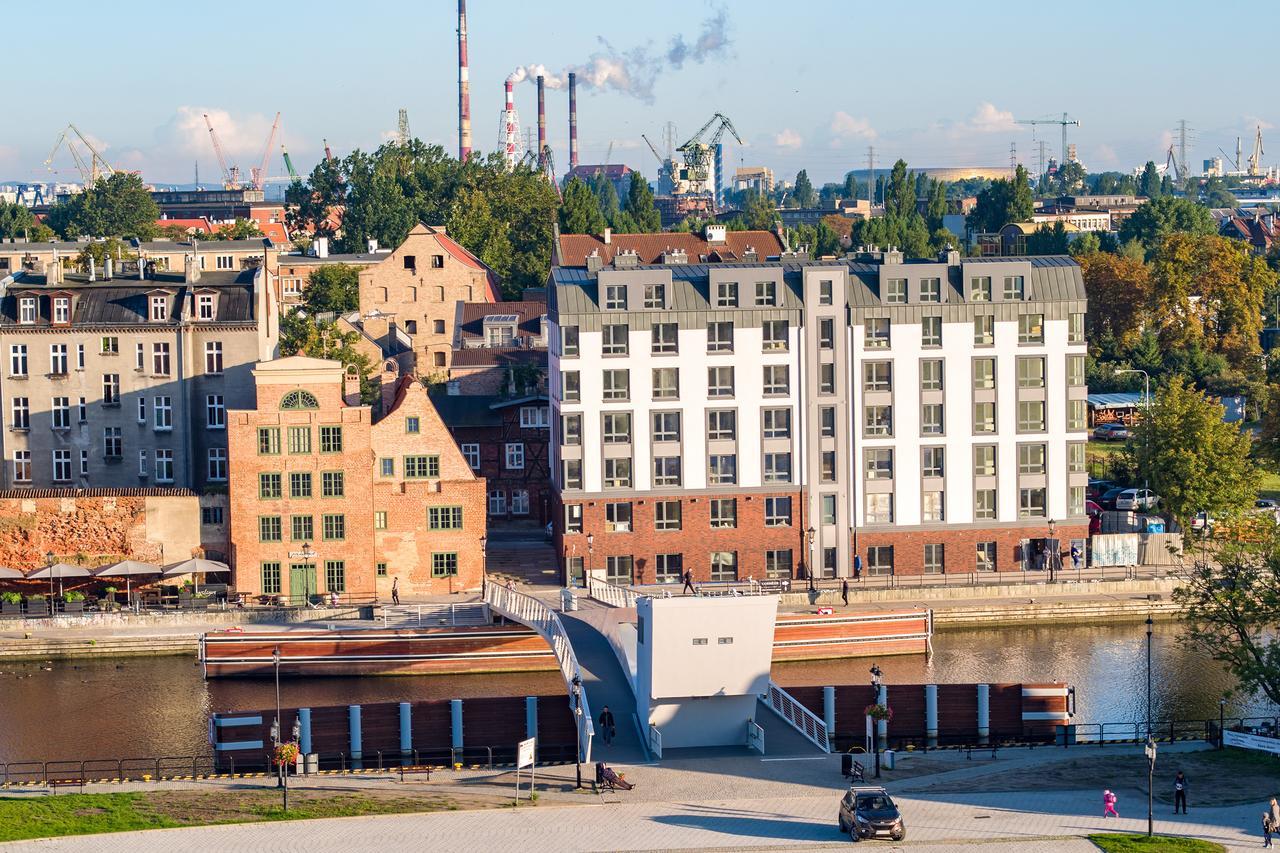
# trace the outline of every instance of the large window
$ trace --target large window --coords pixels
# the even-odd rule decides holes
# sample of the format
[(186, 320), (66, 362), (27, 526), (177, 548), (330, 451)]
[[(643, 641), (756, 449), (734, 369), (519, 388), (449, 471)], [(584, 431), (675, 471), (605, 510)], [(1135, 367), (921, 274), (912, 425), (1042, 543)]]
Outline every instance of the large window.
[(871, 392), (892, 392), (892, 362), (884, 361), (880, 362), (864, 362), (864, 391)]
[(871, 480), (892, 480), (894, 475), (893, 468), (893, 450), (889, 448), (873, 448), (864, 451), (866, 479)]
[(738, 284), (735, 282), (716, 282), (715, 289), (714, 306), (720, 308), (729, 308), (738, 307)]
[(674, 323), (653, 324), (651, 331), (651, 353), (656, 354), (674, 354), (678, 352), (678, 324)]
[(682, 515), (681, 502), (677, 500), (664, 500), (654, 502), (654, 529), (660, 531), (679, 531), (682, 527)]
[(944, 364), (942, 359), (925, 359), (920, 362), (920, 386), (922, 391), (941, 391), (944, 387)]
[(942, 435), (944, 431), (944, 407), (942, 403), (926, 403), (921, 405), (921, 435)]
[(428, 528), (432, 530), (463, 530), (463, 511), (461, 506), (441, 506), (439, 507), (429, 507), (427, 512)]
[(341, 426), (319, 426), (320, 446), (320, 453), (341, 453), (343, 450), (343, 435)]
[(309, 454), (312, 450), (312, 433), (309, 426), (291, 426), (287, 428), (288, 450), (289, 454)]
[(581, 533), (583, 530), (583, 506), (580, 504), (564, 504), (564, 532), (568, 534), (571, 533)]
[(1045, 430), (1045, 402), (1034, 400), (1030, 401), (1024, 400), (1018, 402), (1018, 430), (1024, 432), (1041, 432)]
[(257, 429), (258, 437), (258, 453), (261, 455), (276, 455), (280, 453), (280, 431), (278, 427), (261, 427)]
[(867, 318), (864, 323), (864, 346), (868, 349), (886, 349), (890, 347), (890, 322), (888, 318)]
[(627, 400), (629, 396), (629, 370), (623, 369), (619, 370), (603, 370), (603, 400)]
[(206, 395), (206, 426), (210, 429), (225, 429), (226, 423), (224, 396), (219, 394), (217, 395)]
[(763, 429), (763, 438), (768, 439), (785, 439), (790, 438), (791, 430), (791, 410), (787, 408), (762, 409)]
[(940, 347), (942, 344), (942, 317), (923, 317), (921, 321), (921, 340), (922, 346), (929, 347)]
[(755, 298), (754, 303), (756, 307), (769, 307), (777, 305), (777, 284), (774, 282), (757, 282), (755, 285)]
[(786, 351), (789, 347), (789, 325), (787, 320), (765, 320), (762, 325), (763, 340), (762, 349), (769, 352)]
[(734, 368), (730, 366), (708, 367), (708, 397), (717, 398), (734, 397)]
[(511, 442), (505, 444), (504, 453), (504, 467), (508, 470), (523, 470), (525, 466), (525, 445), (521, 442)]
[(995, 319), (993, 315), (979, 315), (974, 318), (974, 344), (980, 346), (990, 346), (994, 345), (994, 333)]
[(1024, 488), (1019, 490), (1019, 518), (1040, 518), (1046, 516), (1046, 490), (1042, 488)]
[(885, 297), (883, 301), (889, 304), (906, 304), (908, 291), (908, 283), (906, 279), (896, 278), (891, 279), (887, 279), (885, 283)]
[(617, 502), (605, 504), (606, 531), (611, 532), (631, 532), (633, 520), (632, 504), (628, 502)]
[(765, 453), (764, 460), (763, 483), (787, 483), (791, 481), (791, 453)]
[(994, 434), (996, 430), (996, 415), (995, 410), (996, 404), (992, 402), (980, 402), (974, 404), (974, 416), (973, 433), (978, 434)]
[(259, 474), (259, 491), (261, 499), (277, 499), (282, 498), (283, 494), (282, 483), (282, 475), (277, 472), (264, 472)]
[(327, 560), (325, 563), (325, 578), (326, 588), (329, 592), (336, 593), (343, 593), (346, 591), (345, 586), (345, 561), (341, 560)]
[(652, 284), (643, 286), (643, 307), (647, 309), (655, 309), (660, 310), (666, 308), (666, 301), (665, 299), (666, 289), (664, 284)]
[(605, 287), (605, 310), (627, 310), (627, 289), (625, 285), (609, 285)]
[(763, 393), (767, 396), (786, 396), (789, 392), (789, 365), (764, 365), (763, 370)]
[(708, 440), (733, 440), (736, 436), (736, 410), (710, 410), (708, 414)]
[(282, 528), (280, 516), (259, 516), (259, 537), (261, 542), (278, 542), (282, 541)]
[(634, 575), (634, 558), (630, 555), (606, 556), (606, 580), (610, 583), (624, 586), (633, 583)]
[(885, 576), (894, 574), (894, 551), (893, 546), (882, 546), (870, 546), (867, 551), (867, 574), (871, 576)]
[(1019, 344), (1044, 344), (1043, 314), (1025, 314), (1018, 317), (1019, 339)]
[(562, 371), (560, 392), (562, 401), (567, 402), (576, 402), (580, 401), (580, 371)]
[(313, 481), (311, 472), (289, 472), (290, 498), (295, 499), (308, 499), (312, 497), (313, 493)]
[(738, 573), (737, 568), (738, 560), (736, 551), (715, 551), (710, 553), (710, 581), (715, 582), (731, 582), (738, 580)]
[(975, 567), (977, 571), (984, 572), (992, 572), (996, 571), (996, 542), (979, 542), (976, 546), (976, 560)]
[(889, 493), (879, 493), (877, 494), (867, 494), (866, 499), (865, 520), (867, 524), (888, 524), (893, 522), (893, 495)]
[(608, 324), (602, 326), (602, 351), (604, 355), (626, 355), (628, 351), (628, 339), (629, 327), (625, 324)]
[(431, 556), (431, 577), (440, 578), (458, 576), (458, 556), (456, 552), (433, 552)]
[(345, 515), (341, 514), (325, 514), (322, 519), (322, 527), (323, 539), (327, 541), (336, 541), (345, 539)]
[(404, 457), (404, 478), (411, 479), (437, 478), (440, 476), (439, 459), (438, 455), (413, 455)]
[(790, 526), (791, 520), (791, 498), (786, 496), (765, 498), (765, 526), (770, 527)]
[(923, 564), (923, 573), (928, 574), (940, 574), (944, 573), (944, 545), (941, 543), (930, 543), (924, 545)]
[(892, 407), (888, 405), (864, 406), (864, 434), (868, 436), (892, 436)]
[(1018, 448), (1020, 474), (1045, 474), (1046, 444), (1020, 444)]
[(926, 303), (940, 303), (942, 299), (941, 281), (940, 278), (924, 278), (920, 280), (920, 301)]
[(1017, 374), (1018, 388), (1043, 388), (1045, 384), (1045, 357), (1018, 357), (1017, 362)]
[(927, 490), (922, 493), (921, 500), (921, 521), (926, 522), (941, 522), (945, 520), (945, 493), (940, 490)]
[(1021, 301), (1024, 297), (1024, 278), (1021, 276), (1006, 276), (1003, 282), (1003, 299), (1013, 301)]
[(680, 440), (681, 412), (655, 412), (652, 416), (652, 441), (657, 442), (676, 442)]
[(735, 484), (737, 480), (736, 473), (736, 454), (713, 454), (708, 457), (708, 484), (713, 485), (722, 485)]
[(579, 326), (560, 326), (561, 340), (561, 356), (566, 357), (576, 357), (579, 353)]
[(975, 519), (982, 520), (991, 520), (997, 518), (997, 493), (995, 489), (980, 489), (975, 491)]
[(714, 529), (737, 528), (736, 499), (732, 498), (725, 499), (710, 499), (710, 527)]
[(788, 579), (792, 577), (792, 552), (790, 549), (765, 550), (765, 574), (768, 579)]
[(631, 414), (624, 412), (605, 412), (603, 416), (603, 442), (608, 444), (631, 443)]
[(609, 458), (604, 460), (604, 488), (611, 489), (632, 488), (632, 460), (628, 458)]
[(679, 399), (679, 369), (674, 367), (666, 368), (653, 368), (652, 373), (652, 398), (656, 400)]
[(731, 352), (733, 348), (733, 336), (734, 328), (732, 322), (712, 322), (707, 324), (707, 352)]
[(924, 447), (922, 451), (922, 476), (928, 478), (943, 478), (945, 473), (945, 447)]
[(653, 462), (654, 473), (653, 471), (654, 485), (664, 487), (677, 486), (681, 485), (681, 458), (677, 456), (667, 456), (663, 457), (654, 457)]
[[(561, 428), (560, 443), (564, 446), (580, 446), (582, 442), (582, 414), (564, 414), (561, 419)], [(463, 444), (463, 451), (474, 470), (480, 470), (480, 447), (479, 443)]]
[(681, 583), (684, 575), (682, 554), (676, 553), (674, 554), (657, 554), (655, 558), (655, 578), (658, 583), (663, 584), (672, 583)]
[(314, 518), (310, 515), (295, 515), (290, 518), (291, 526), (291, 540), (297, 542), (302, 542), (306, 543), (314, 540)]
[(974, 449), (974, 476), (995, 476), (997, 472), (996, 465), (996, 447), (992, 445), (976, 445)]
[(988, 302), (992, 301), (992, 283), (990, 277), (975, 277), (971, 279), (969, 297), (970, 301), (975, 302)]
[(282, 581), (281, 564), (273, 561), (261, 563), (261, 589), (263, 594), (279, 594), (283, 591), (281, 585)]

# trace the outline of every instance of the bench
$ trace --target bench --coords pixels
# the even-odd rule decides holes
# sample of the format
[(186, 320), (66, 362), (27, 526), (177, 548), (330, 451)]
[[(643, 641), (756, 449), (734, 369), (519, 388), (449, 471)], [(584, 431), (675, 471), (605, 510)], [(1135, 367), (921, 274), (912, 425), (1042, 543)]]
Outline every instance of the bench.
[(48, 779), (48, 787), (55, 796), (58, 788), (71, 787), (78, 787), (79, 793), (83, 793), (85, 779), (81, 777)]

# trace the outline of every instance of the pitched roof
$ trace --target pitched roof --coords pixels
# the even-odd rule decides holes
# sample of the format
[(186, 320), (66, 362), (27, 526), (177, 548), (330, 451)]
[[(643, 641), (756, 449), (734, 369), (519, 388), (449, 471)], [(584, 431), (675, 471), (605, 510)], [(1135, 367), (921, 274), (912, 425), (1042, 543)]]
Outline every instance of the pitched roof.
[[(255, 319), (254, 281), (256, 270), (239, 271), (205, 271), (197, 283), (187, 284), (180, 273), (159, 273), (145, 280), (133, 278), (99, 279), (91, 283), (84, 274), (67, 272), (61, 285), (50, 285), (43, 274), (21, 273), (0, 299), (0, 326), (18, 326), (18, 295), (54, 291), (71, 293), (74, 298), (71, 326), (131, 324), (155, 326), (174, 325), (182, 319), (178, 312), (186, 310), (188, 290), (211, 289), (218, 293), (216, 323), (252, 323)], [(167, 321), (156, 323), (148, 318), (148, 294), (159, 288), (176, 293), (175, 305), (180, 307), (171, 313)], [(38, 299), (37, 303), (38, 317), (33, 329), (50, 326), (50, 299)]]
[(484, 272), (486, 277), (488, 301), (497, 302), (501, 299), (500, 277), (466, 248), (441, 231), (433, 230), (434, 235), (443, 248), (454, 258), (467, 266)]
[(206, 217), (198, 217), (196, 218), (161, 218), (156, 220), (155, 224), (157, 228), (178, 227), (188, 231), (200, 231), (207, 234), (213, 232), (214, 228), (210, 222)]
[(491, 316), (514, 315), (517, 319), (516, 336), (523, 338), (538, 338), (541, 333), (541, 317), (547, 313), (546, 301), (511, 301), (509, 302), (463, 302), (459, 330), (462, 340), (481, 340), (485, 338), (484, 319)]
[(742, 260), (748, 249), (754, 249), (760, 261), (780, 255), (785, 249), (775, 233), (768, 231), (728, 231), (724, 243), (710, 243), (702, 236), (690, 233), (666, 232), (647, 234), (612, 234), (607, 245), (601, 236), (585, 234), (560, 234), (553, 263), (560, 266), (586, 267), (586, 258), (596, 252), (604, 264), (610, 264), (619, 251), (636, 251), (639, 265), (660, 264), (666, 251), (684, 251), (691, 263)]
[(502, 415), (493, 405), (503, 399), (496, 395), (450, 395), (446, 393), (432, 392), (430, 398), (445, 425), (451, 428), (496, 426), (502, 424)]

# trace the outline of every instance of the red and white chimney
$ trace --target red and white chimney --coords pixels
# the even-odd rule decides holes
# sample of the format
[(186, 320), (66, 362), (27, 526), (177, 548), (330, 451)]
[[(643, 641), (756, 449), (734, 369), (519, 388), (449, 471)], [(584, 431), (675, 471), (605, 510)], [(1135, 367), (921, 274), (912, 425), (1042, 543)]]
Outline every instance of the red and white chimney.
[(570, 170), (576, 169), (579, 164), (577, 103), (576, 92), (576, 73), (569, 71), (568, 78), (569, 100), (569, 130), (570, 134), (569, 149), (569, 166)]
[(458, 17), (459, 105), (459, 160), (466, 161), (471, 154), (472, 146), (469, 89), (469, 71), (466, 20), (466, 0), (458, 0)]

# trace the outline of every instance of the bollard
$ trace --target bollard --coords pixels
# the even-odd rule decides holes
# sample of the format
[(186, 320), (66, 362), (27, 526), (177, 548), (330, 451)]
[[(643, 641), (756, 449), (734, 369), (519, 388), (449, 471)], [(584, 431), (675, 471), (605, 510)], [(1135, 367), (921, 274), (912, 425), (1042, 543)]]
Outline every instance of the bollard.
[(824, 722), (827, 735), (829, 741), (834, 738), (836, 721), (835, 700), (835, 686), (825, 686), (823, 689)]
[(938, 716), (938, 685), (928, 683), (925, 687), (925, 714), (926, 742), (928, 747), (936, 748), (938, 744), (938, 733), (939, 729)]
[(362, 759), (361, 705), (349, 705), (349, 726), (350, 748), (353, 767), (358, 766)]
[(298, 715), (300, 733), (299, 742), (299, 749), (302, 754), (306, 755), (312, 752), (311, 708), (299, 708)]
[(979, 744), (989, 744), (990, 732), (990, 686), (986, 684), (977, 684), (977, 723)]

